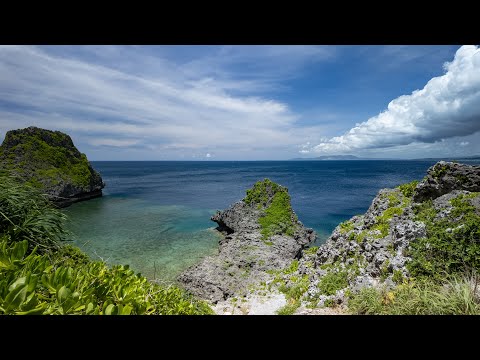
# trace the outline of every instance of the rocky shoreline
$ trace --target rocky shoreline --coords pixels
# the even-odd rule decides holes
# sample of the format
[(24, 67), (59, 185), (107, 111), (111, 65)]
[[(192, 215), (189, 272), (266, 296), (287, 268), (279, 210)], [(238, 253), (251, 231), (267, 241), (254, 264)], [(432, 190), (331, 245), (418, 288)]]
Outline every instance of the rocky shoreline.
[(178, 278), (184, 287), (200, 298), (211, 301), (217, 314), (271, 314), (278, 313), (301, 314), (340, 314), (347, 311), (348, 299), (365, 288), (392, 288), (412, 280), (410, 264), (414, 261), (412, 253), (417, 248), (425, 245), (428, 253), (428, 227), (444, 226), (446, 233), (454, 233), (463, 226), (460, 222), (463, 215), (458, 208), (467, 206), (480, 215), (480, 166), (474, 166), (442, 161), (429, 168), (424, 180), (401, 185), (394, 189), (381, 189), (364, 215), (355, 216), (336, 227), (325, 243), (317, 248), (308, 248), (315, 238), (313, 230), (305, 228), (296, 218), (292, 209), (292, 218), (298, 223), (292, 236), (277, 234), (265, 237), (262, 220), (274, 194), (269, 180), (255, 184), (267, 194), (263, 201), (248, 203), (249, 191), (246, 198), (212, 217), (225, 236), (220, 242), (218, 255), (209, 257), (186, 271)]

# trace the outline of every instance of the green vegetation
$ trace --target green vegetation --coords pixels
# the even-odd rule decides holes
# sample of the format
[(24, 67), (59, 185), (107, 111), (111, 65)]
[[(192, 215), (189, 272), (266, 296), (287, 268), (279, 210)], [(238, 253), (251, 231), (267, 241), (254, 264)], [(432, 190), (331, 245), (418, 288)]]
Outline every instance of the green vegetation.
[(290, 202), (290, 196), (287, 189), (275, 183), (268, 179), (254, 183), (252, 189), (247, 190), (247, 194), (244, 201), (248, 204), (256, 204), (258, 209), (264, 209), (264, 214), (258, 219), (261, 226), (261, 233), (265, 242), (273, 235), (279, 234), (285, 234), (292, 237), (296, 228), (297, 217), (293, 212)]
[(431, 172), (431, 174), (434, 179), (438, 179), (442, 177), (442, 176), (446, 174), (448, 169), (446, 165), (436, 164)]
[(348, 286), (348, 272), (343, 270), (339, 270), (335, 271), (330, 271), (320, 279), (318, 286), (321, 293), (327, 295), (335, 295), (336, 291), (343, 289)]
[(339, 224), (340, 228), (340, 233), (341, 233), (345, 234), (354, 229), (354, 225), (352, 221), (348, 220), (343, 222)]
[(451, 200), (452, 210), (448, 215), (441, 219), (436, 219), (437, 212), (430, 201), (415, 208), (416, 218), (426, 224), (427, 236), (412, 243), (410, 253), (413, 260), (406, 265), (412, 276), (427, 276), (440, 281), (445, 274), (460, 273), (466, 270), (480, 270), (480, 216), (476, 213), (475, 208), (468, 200), (479, 195), (478, 193), (473, 193), (466, 196), (461, 195)]
[(291, 315), (295, 313), (299, 306), (298, 302), (293, 301), (289, 303), (288, 303), (284, 306), (276, 311), (276, 314), (279, 315)]
[(65, 229), (65, 223), (67, 219), (65, 214), (49, 205), (47, 198), (35, 187), (30, 186), (27, 184), (20, 184), (15, 177), (7, 175), (0, 175), (0, 236), (10, 241), (22, 240), (27, 239), (31, 250), (36, 246), (41, 253), (47, 250), (58, 249), (58, 242), (64, 239), (68, 233)]
[(117, 265), (110, 268), (105, 263), (92, 261), (77, 248), (58, 242), (66, 237), (64, 227), (65, 215), (52, 207), (36, 188), (26, 185), (19, 185), (14, 178), (2, 175), (0, 182), (0, 314), (161, 314), (209, 314), (213, 313), (207, 304), (195, 299), (184, 291), (174, 286), (162, 286), (148, 282), (146, 278), (134, 273), (128, 266)]
[(419, 181), (417, 180), (412, 181), (412, 182), (404, 184), (397, 186), (397, 189), (399, 189), (405, 197), (409, 198), (413, 196), (414, 191)]
[(478, 281), (477, 277), (458, 277), (452, 276), (442, 283), (438, 283), (432, 282), (427, 279), (420, 281), (406, 282), (390, 290), (384, 289), (368, 288), (364, 288), (357, 294), (352, 295), (348, 304), (350, 311), (357, 314), (378, 314), (383, 315), (387, 314), (391, 315), (414, 314), (414, 315), (457, 314), (467, 315), (480, 314), (480, 300), (477, 289)]
[(303, 251), (304, 254), (307, 255), (315, 255), (318, 250), (318, 246), (315, 246), (311, 247)]
[[(87, 188), (93, 175), (91, 168), (85, 154), (80, 153), (74, 146), (69, 136), (65, 134), (41, 129), (36, 129), (35, 131), (27, 132), (13, 131), (15, 132), (9, 132), (0, 152), (0, 161), (3, 157), (3, 164), (4, 168), (14, 172), (27, 181), (30, 185), (40, 188), (54, 186), (62, 182), (68, 182), (80, 188)], [(7, 142), (9, 146), (5, 146)]]
[(381, 235), (379, 236), (383, 237), (387, 236), (389, 231), (390, 225), (390, 221), (393, 217), (395, 215), (402, 215), (403, 211), (403, 209), (398, 207), (390, 207), (385, 210), (382, 214), (382, 215), (376, 217), (376, 223), (371, 228), (371, 230), (379, 230)]

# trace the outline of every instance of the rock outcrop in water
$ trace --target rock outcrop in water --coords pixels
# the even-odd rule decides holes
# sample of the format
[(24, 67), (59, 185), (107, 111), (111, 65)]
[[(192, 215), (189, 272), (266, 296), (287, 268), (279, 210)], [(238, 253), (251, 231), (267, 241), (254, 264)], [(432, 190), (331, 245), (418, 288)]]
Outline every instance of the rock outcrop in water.
[[(462, 268), (462, 263), (474, 255), (465, 253), (480, 250), (473, 240), (478, 232), (478, 223), (480, 212), (480, 167), (442, 161), (431, 167), (426, 177), (420, 182), (414, 182), (400, 186), (394, 189), (381, 189), (365, 214), (356, 216), (338, 226), (324, 244), (317, 248), (307, 250), (299, 261), (295, 271), (279, 273), (278, 282), (287, 290), (298, 286), (300, 279), (307, 281), (299, 302), (313, 306), (328, 306), (347, 302), (350, 294), (358, 292), (364, 287), (381, 286), (391, 287), (400, 284), (411, 277), (409, 265), (416, 261), (416, 271), (426, 276), (437, 276), (440, 270), (438, 266)], [(449, 260), (447, 264), (438, 261), (444, 258)], [(417, 258), (411, 256), (416, 250)]]
[(242, 200), (234, 204), (229, 208), (214, 215), (211, 219), (218, 224), (217, 230), (221, 231), (226, 235), (219, 243), (219, 250), (218, 255), (207, 257), (200, 263), (190, 268), (177, 278), (186, 289), (203, 299), (209, 300), (214, 303), (236, 296), (243, 296), (248, 293), (249, 287), (269, 278), (268, 272), (282, 268), (288, 265), (292, 260), (301, 256), (302, 250), (315, 240), (316, 236), (315, 232), (311, 229), (304, 227), (297, 217), (290, 205), (290, 197), (286, 188), (267, 180), (256, 182), (253, 188), (247, 191), (247, 196)]
[(25, 182), (42, 189), (49, 199), (59, 206), (64, 207), (76, 202), (102, 196), (102, 190), (105, 185), (99, 173), (94, 170), (84, 154), (80, 153), (74, 145), (70, 136), (59, 131), (53, 131), (32, 127), (23, 129), (8, 131), (0, 148), (0, 170), (6, 170), (14, 174)]

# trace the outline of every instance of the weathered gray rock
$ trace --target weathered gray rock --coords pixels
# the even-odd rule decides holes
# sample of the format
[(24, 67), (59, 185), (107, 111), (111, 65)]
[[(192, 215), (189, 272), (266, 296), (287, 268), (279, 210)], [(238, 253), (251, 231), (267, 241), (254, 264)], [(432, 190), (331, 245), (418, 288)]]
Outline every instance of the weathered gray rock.
[[(277, 234), (270, 236), (266, 239), (262, 236), (258, 218), (264, 215), (265, 209), (271, 202), (276, 193), (267, 186), (267, 202), (261, 206), (257, 203), (247, 203), (245, 199), (234, 204), (229, 208), (214, 215), (211, 219), (218, 224), (218, 230), (225, 234), (225, 238), (220, 241), (218, 255), (211, 256), (206, 258), (198, 264), (188, 269), (177, 278), (185, 288), (198, 297), (216, 303), (230, 297), (247, 295), (250, 286), (256, 285), (262, 281), (267, 281), (271, 278), (267, 271), (281, 269), (289, 265), (293, 259), (300, 257), (304, 248), (315, 240), (317, 234), (311, 229), (305, 228), (292, 211), (292, 219), (295, 219), (293, 236), (282, 234)], [(287, 191), (282, 186), (278, 191)]]
[(450, 162), (440, 161), (427, 170), (427, 175), (416, 187), (413, 198), (415, 202), (421, 202), (430, 199), (434, 199), (440, 196), (451, 192), (454, 190), (466, 190), (470, 192), (476, 192), (480, 191), (480, 166), (470, 165)]

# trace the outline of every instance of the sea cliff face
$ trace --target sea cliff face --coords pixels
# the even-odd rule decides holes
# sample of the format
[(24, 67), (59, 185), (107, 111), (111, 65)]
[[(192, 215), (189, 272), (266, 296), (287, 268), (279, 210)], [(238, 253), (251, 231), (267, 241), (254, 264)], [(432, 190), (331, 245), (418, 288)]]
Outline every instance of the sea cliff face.
[(203, 299), (209, 300), (214, 303), (236, 296), (245, 296), (251, 286), (271, 278), (269, 272), (287, 266), (292, 260), (301, 256), (302, 250), (315, 240), (317, 234), (311, 229), (305, 228), (299, 220), (290, 205), (290, 197), (286, 188), (266, 179), (256, 183), (253, 188), (247, 191), (247, 196), (224, 211), (217, 212), (212, 218), (218, 225), (217, 230), (222, 231), (225, 236), (219, 243), (219, 250), (218, 255), (207, 257), (200, 263), (186, 270), (178, 279), (186, 289)]
[(8, 131), (0, 148), (0, 170), (10, 172), (23, 181), (41, 189), (58, 207), (65, 207), (75, 202), (101, 196), (105, 185), (99, 173), (95, 171), (87, 159), (85, 154), (80, 153), (74, 145), (70, 136), (61, 132), (42, 129), (35, 127), (30, 127), (23, 129)]

